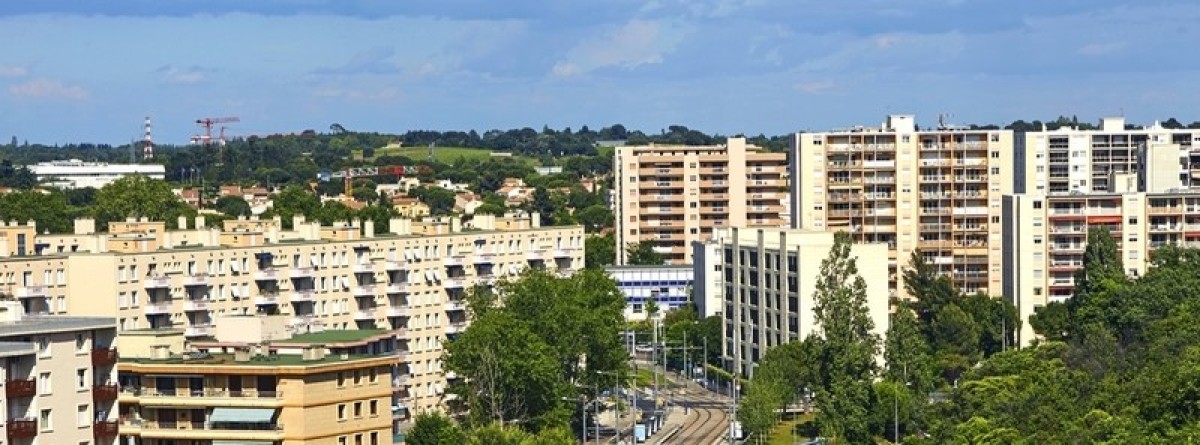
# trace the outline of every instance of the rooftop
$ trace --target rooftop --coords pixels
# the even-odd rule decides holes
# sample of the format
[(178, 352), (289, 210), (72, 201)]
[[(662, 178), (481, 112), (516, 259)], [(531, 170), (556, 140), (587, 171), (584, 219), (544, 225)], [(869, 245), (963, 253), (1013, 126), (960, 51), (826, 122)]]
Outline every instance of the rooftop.
[(282, 340), (271, 342), (275, 344), (294, 344), (298, 343), (309, 344), (329, 344), (358, 342), (385, 335), (389, 335), (390, 331), (379, 329), (363, 329), (361, 330), (328, 330), (321, 332), (296, 335), (286, 340)]
[(203, 354), (193, 353), (186, 355), (174, 355), (166, 359), (134, 358), (121, 357), (119, 362), (130, 364), (155, 365), (216, 366), (312, 366), (379, 358), (383, 356), (371, 355), (348, 355), (343, 359), (341, 355), (332, 354), (318, 360), (304, 360), (302, 356), (297, 354), (274, 354), (267, 356), (258, 356), (252, 357), (247, 361), (237, 361), (233, 354)]
[(0, 357), (9, 357), (13, 356), (34, 354), (36, 352), (33, 343), (29, 342), (16, 342), (0, 341)]
[(71, 332), (95, 329), (116, 329), (116, 319), (101, 317), (37, 316), (25, 316), (21, 321), (11, 322), (0, 322), (0, 338), (66, 332)]

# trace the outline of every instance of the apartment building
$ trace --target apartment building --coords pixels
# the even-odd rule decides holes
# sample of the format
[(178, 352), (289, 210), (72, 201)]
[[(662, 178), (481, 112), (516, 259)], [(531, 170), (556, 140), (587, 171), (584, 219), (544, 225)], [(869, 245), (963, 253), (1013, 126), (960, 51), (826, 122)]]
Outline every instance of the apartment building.
[(1001, 198), (1014, 190), (1013, 133), (1006, 130), (975, 130), (954, 128), (918, 129), (912, 115), (892, 115), (878, 128), (859, 127), (840, 131), (795, 134), (792, 141), (792, 220), (795, 227), (818, 231), (848, 231), (858, 242), (887, 244), (889, 291), (897, 297), (906, 297), (900, 273), (913, 250), (917, 250), (966, 293), (981, 291), (998, 296), (1001, 289)]
[[(1137, 179), (1131, 173), (1110, 178), (1126, 186), (1113, 192), (1059, 195), (1015, 195), (1005, 197), (1004, 204), (1006, 226), (1004, 240), (1004, 294), (1012, 298), (1022, 318), (1026, 319), (1039, 307), (1054, 301), (1064, 301), (1074, 294), (1074, 273), (1082, 267), (1088, 232), (1093, 228), (1105, 228), (1111, 233), (1119, 249), (1123, 264), (1128, 274), (1135, 277), (1147, 272), (1151, 251), (1166, 244), (1200, 248), (1200, 191), (1181, 191), (1162, 193), (1137, 192)], [(1025, 323), (1019, 340), (1026, 344), (1034, 338), (1032, 328)]]
[(1146, 127), (1128, 126), (1122, 117), (1103, 118), (1099, 129), (1084, 130), (1068, 127), (1048, 131), (1028, 132), (1024, 134), (1024, 187), (1017, 192), (1039, 195), (1082, 193), (1109, 193), (1114, 175), (1131, 174), (1138, 178), (1138, 191), (1153, 193), (1200, 186), (1200, 129), (1169, 129), (1156, 122)]
[[(772, 228), (744, 229), (722, 229), (710, 240), (699, 246), (713, 251), (715, 255), (698, 256), (695, 264), (697, 301), (709, 300), (711, 295), (720, 295), (722, 308), (723, 353), (726, 368), (747, 376), (752, 375), (756, 364), (767, 350), (783, 343), (800, 340), (818, 331), (813, 310), (815, 292), (821, 263), (827, 258), (834, 243), (834, 233)], [(888, 245), (881, 243), (856, 243), (851, 248), (851, 254), (855, 259), (859, 275), (865, 280), (868, 309), (874, 325), (873, 331), (883, 339), (888, 326), (889, 302), (887, 283)], [(701, 279), (701, 275), (720, 274), (713, 279)]]
[(92, 187), (98, 189), (125, 176), (134, 175), (143, 175), (153, 179), (162, 180), (165, 176), (165, 166), (158, 164), (117, 164), (86, 162), (76, 159), (44, 162), (26, 166), (37, 178), (40, 183), (68, 189)]
[(13, 300), (0, 300), (0, 370), (4, 375), (4, 395), (0, 409), (5, 414), (3, 442), (12, 445), (35, 444), (85, 444), (112, 445), (116, 443), (118, 431), (116, 412), (117, 387), (115, 383), (117, 353), (113, 347), (116, 334), (113, 320), (108, 318), (55, 316), (51, 317), (25, 316), (19, 303)]
[(658, 311), (655, 317), (661, 319), (667, 312), (686, 306), (691, 300), (690, 292), (693, 284), (693, 268), (689, 265), (663, 266), (646, 265), (636, 266), (609, 266), (604, 269), (613, 278), (626, 300), (626, 307), (624, 313), (626, 320), (635, 321), (646, 320), (650, 315), (647, 311), (647, 305), (653, 301)]
[(186, 344), (182, 331), (152, 330), (122, 333), (123, 352), (119, 364), (121, 442), (126, 444), (163, 445), (186, 443), (312, 445), (372, 445), (391, 444), (394, 438), (392, 404), (397, 336), (388, 330), (332, 331), (291, 336), (284, 316), (235, 316), (223, 318), (214, 340)]
[(75, 235), (38, 235), (32, 225), (17, 223), (0, 225), (0, 248), (10, 256), (0, 259), (0, 290), (20, 301), (28, 313), (79, 314), (113, 317), (121, 333), (147, 329), (178, 329), (191, 341), (212, 337), (221, 315), (286, 315), (293, 333), (362, 329), (387, 329), (401, 333), (402, 363), (418, 371), (406, 382), (411, 389), (402, 404), (407, 414), (445, 406), (444, 396), (432, 388), (446, 385), (440, 364), (443, 341), (460, 333), (469, 321), (463, 299), (466, 291), (477, 284), (490, 285), (516, 276), (528, 268), (542, 268), (568, 274), (583, 267), (583, 231), (581, 227), (540, 227), (536, 216), (514, 215), (499, 217), (477, 214), (466, 227), (456, 219), (418, 222), (392, 219), (388, 233), (376, 233), (370, 221), (323, 226), (296, 218), (292, 230), (283, 231), (279, 220), (227, 220), (221, 228), (204, 227), (202, 220), (185, 230), (166, 230), (164, 223), (141, 220), (110, 224), (108, 233), (97, 233), (90, 221), (79, 221)]
[(715, 229), (726, 227), (779, 227), (787, 225), (787, 162), (785, 153), (769, 153), (747, 144), (744, 138), (729, 138), (725, 145), (703, 146), (660, 145), (616, 147), (614, 157), (615, 190), (616, 264), (626, 265), (626, 246), (643, 241), (653, 242), (656, 251), (663, 255), (669, 264), (692, 264), (690, 243), (708, 238)]

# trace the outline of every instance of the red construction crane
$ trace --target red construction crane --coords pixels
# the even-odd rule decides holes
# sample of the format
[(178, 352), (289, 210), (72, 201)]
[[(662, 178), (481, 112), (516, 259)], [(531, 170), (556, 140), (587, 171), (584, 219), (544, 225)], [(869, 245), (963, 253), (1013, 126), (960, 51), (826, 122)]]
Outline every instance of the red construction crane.
[(201, 118), (196, 120), (195, 123), (204, 129), (204, 135), (196, 135), (192, 137), (192, 144), (210, 145), (213, 142), (212, 131), (214, 124), (240, 122), (240, 117), (218, 117), (216, 118)]

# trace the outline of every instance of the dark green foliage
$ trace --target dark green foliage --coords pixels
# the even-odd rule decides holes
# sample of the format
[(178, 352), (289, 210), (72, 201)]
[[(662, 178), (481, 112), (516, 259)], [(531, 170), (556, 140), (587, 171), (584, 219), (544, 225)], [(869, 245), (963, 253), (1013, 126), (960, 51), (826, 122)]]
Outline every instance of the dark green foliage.
[(653, 250), (654, 246), (653, 242), (649, 241), (642, 241), (637, 243), (631, 243), (626, 250), (626, 264), (631, 265), (661, 265), (665, 263), (665, 258), (659, 253)]
[(465, 442), (466, 436), (458, 425), (454, 423), (451, 419), (440, 413), (432, 412), (424, 412), (416, 416), (413, 426), (406, 434), (405, 443), (409, 445), (458, 445)]
[(615, 241), (614, 237), (611, 233), (602, 236), (590, 235), (585, 240), (585, 267), (595, 269), (614, 264), (615, 260)]
[(242, 197), (236, 196), (224, 196), (217, 199), (215, 206), (216, 210), (230, 217), (247, 216), (251, 216), (251, 207)]

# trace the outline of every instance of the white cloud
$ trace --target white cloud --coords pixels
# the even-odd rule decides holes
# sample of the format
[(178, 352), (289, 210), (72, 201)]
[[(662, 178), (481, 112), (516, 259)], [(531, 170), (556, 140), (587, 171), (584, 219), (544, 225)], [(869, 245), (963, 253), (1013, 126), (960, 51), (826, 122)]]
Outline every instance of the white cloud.
[(552, 70), (553, 75), (559, 77), (569, 77), (592, 71), (599, 68), (614, 67), (631, 69), (644, 65), (662, 63), (664, 55), (674, 50), (682, 39), (685, 30), (668, 22), (640, 20), (633, 20), (594, 39), (582, 41), (568, 52), (566, 59), (556, 63)]
[(814, 81), (808, 81), (799, 83), (793, 86), (796, 90), (806, 94), (815, 95), (823, 94), (831, 92), (836, 86), (835, 82), (831, 80), (818, 80)]
[(197, 66), (183, 67), (177, 67), (168, 65), (159, 68), (157, 71), (163, 76), (162, 81), (169, 84), (184, 85), (193, 85), (208, 82), (210, 71)]
[(65, 85), (59, 81), (43, 78), (38, 78), (22, 83), (11, 85), (8, 90), (9, 94), (15, 96), (37, 98), (56, 98), (76, 100), (85, 100), (90, 97), (90, 93), (85, 89), (79, 86)]
[(1077, 53), (1081, 55), (1094, 56), (1107, 55), (1121, 50), (1128, 46), (1126, 42), (1122, 41), (1120, 42), (1098, 43), (1088, 44), (1078, 49)]
[(11, 66), (7, 65), (0, 65), (0, 78), (10, 78), (23, 77), (29, 74), (28, 68), (24, 66), (16, 65)]

